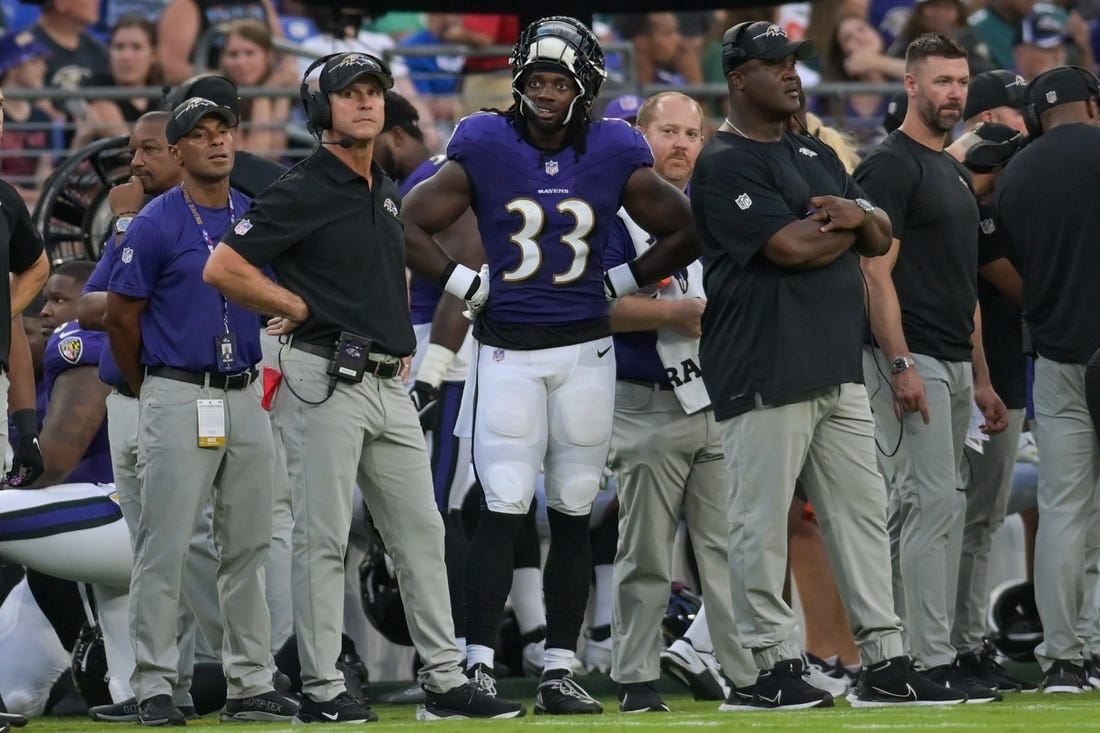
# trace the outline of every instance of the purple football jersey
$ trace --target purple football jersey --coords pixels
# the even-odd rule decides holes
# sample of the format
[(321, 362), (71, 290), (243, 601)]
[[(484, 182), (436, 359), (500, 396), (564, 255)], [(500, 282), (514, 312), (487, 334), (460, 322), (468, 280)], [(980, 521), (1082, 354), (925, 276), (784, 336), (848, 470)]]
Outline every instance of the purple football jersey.
[(614, 227), (624, 185), (637, 168), (654, 164), (650, 148), (639, 131), (620, 120), (597, 120), (589, 126), (585, 153), (579, 157), (572, 146), (550, 155), (533, 147), (521, 138), (511, 119), (491, 112), (469, 116), (460, 122), (448, 146), (448, 157), (462, 165), (471, 183), (476, 217), (491, 273), (490, 295), (486, 312), (494, 321), (505, 323), (560, 324), (607, 317), (608, 307), (603, 288), (603, 252), (609, 234)]
[[(414, 325), (430, 323), (443, 292), (438, 283), (414, 273), (410, 283), (410, 315)], [(446, 156), (438, 155), (429, 158), (422, 163), (406, 178), (398, 182), (399, 190), (403, 198), (417, 184), (430, 177), (446, 162)]]
[[(52, 394), (54, 385), (59, 376), (69, 369), (80, 367), (98, 367), (101, 355), (109, 350), (105, 333), (81, 329), (76, 321), (61, 325), (47, 340), (44, 359), (44, 382), (47, 394)], [(108, 438), (108, 425), (105, 417), (81, 460), (65, 480), (71, 483), (89, 482), (104, 483), (114, 481)]]

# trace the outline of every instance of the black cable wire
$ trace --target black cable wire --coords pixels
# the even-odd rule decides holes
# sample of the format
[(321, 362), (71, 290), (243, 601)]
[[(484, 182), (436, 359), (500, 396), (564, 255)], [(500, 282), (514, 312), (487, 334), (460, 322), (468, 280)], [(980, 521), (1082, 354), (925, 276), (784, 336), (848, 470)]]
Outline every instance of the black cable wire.
[(327, 393), (325, 397), (319, 401), (311, 401), (304, 398), (295, 391), (291, 385), (282, 361), (282, 357), (283, 347), (288, 345), (290, 337), (284, 334), (278, 337), (281, 347), (277, 354), (277, 361), (279, 370), (283, 375), (283, 382), (292, 395), (305, 404), (315, 406), (323, 404), (331, 398), (334, 393), (336, 382), (336, 377), (330, 377)]

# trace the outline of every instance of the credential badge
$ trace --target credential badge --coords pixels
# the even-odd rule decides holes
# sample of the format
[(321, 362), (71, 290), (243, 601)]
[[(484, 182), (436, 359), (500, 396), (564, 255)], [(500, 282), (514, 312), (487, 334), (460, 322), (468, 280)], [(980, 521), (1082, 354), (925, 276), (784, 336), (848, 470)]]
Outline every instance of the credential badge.
[(735, 199), (736, 205), (742, 210), (747, 210), (752, 204), (752, 200), (747, 193), (743, 193)]

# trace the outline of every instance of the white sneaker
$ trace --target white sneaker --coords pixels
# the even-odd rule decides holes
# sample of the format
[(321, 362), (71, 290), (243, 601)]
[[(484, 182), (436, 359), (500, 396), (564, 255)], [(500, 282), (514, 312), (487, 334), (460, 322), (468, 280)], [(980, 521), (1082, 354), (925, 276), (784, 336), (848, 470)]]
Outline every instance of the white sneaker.
[(828, 674), (826, 669), (821, 666), (822, 660), (812, 655), (808, 656), (803, 655), (804, 665), (803, 678), (812, 686), (830, 693), (835, 698), (843, 696), (851, 687), (847, 676), (839, 677), (834, 677)]
[(609, 674), (611, 667), (612, 641), (610, 637), (606, 640), (598, 641), (588, 637), (579, 656), (579, 660), (584, 670), (591, 673)]
[[(536, 642), (532, 642), (525, 645), (522, 651), (522, 665), (526, 674), (535, 677), (541, 677), (544, 671), (545, 657), (545, 639)], [(578, 657), (574, 656), (571, 667), (572, 672), (576, 674), (583, 673), (584, 669), (583, 663)]]
[(698, 700), (726, 700), (730, 694), (729, 685), (721, 673), (719, 664), (712, 653), (698, 651), (687, 638), (679, 638), (660, 654), (660, 665), (662, 670), (689, 688), (694, 698)]

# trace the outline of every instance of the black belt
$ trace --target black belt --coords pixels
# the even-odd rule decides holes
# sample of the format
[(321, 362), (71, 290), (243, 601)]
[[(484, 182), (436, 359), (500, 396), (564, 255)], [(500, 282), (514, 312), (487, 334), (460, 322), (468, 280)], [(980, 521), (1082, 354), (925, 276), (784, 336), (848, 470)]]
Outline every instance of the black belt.
[[(378, 355), (384, 358), (373, 358), (369, 354), (366, 363), (366, 373), (373, 375), (381, 379), (392, 379), (400, 373), (402, 364), (400, 359), (393, 361), (384, 360), (385, 355)], [(296, 340), (291, 340), (290, 347), (318, 356), (331, 361), (335, 352), (335, 347), (328, 347)]]
[(665, 384), (627, 378), (619, 378), (619, 381), (648, 388), (652, 390), (667, 391), (671, 391), (675, 388), (670, 384)]
[(165, 366), (153, 366), (148, 368), (148, 374), (150, 375), (217, 389), (236, 390), (247, 388), (258, 376), (258, 371), (254, 368), (239, 372), (230, 374), (203, 372), (193, 372)]
[(115, 388), (117, 392), (121, 395), (125, 397), (132, 398), (136, 398), (136, 396), (127, 383), (123, 382), (123, 383)]

